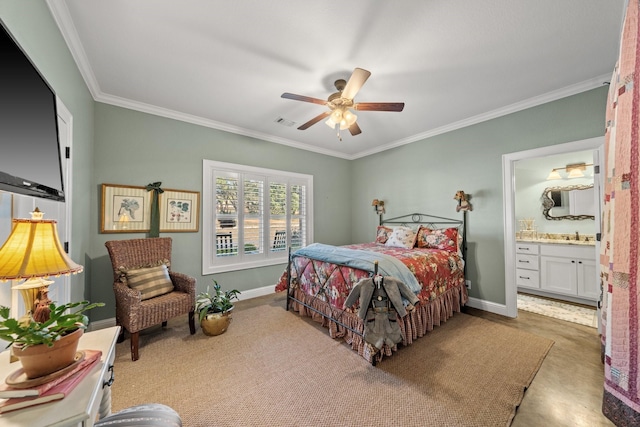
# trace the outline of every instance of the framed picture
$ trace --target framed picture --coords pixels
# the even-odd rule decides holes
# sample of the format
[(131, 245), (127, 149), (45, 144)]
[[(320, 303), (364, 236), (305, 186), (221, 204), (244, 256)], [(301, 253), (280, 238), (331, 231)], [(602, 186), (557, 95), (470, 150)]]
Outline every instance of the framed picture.
[(197, 232), (199, 228), (199, 192), (178, 190), (164, 189), (164, 192), (159, 195), (160, 219), (160, 232)]
[(150, 216), (151, 192), (144, 187), (120, 185), (108, 184), (102, 184), (102, 205), (100, 233), (141, 233), (150, 231)]

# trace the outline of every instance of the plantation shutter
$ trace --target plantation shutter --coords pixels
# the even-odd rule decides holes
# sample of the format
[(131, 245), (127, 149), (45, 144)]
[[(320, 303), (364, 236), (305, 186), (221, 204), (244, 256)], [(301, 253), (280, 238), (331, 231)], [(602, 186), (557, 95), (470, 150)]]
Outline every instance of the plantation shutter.
[(290, 201), (290, 219), (291, 241), (290, 243), (292, 250), (300, 248), (307, 245), (306, 235), (307, 237), (307, 225), (306, 186), (303, 184), (291, 184)]
[(243, 237), (242, 241), (244, 253), (248, 255), (260, 254), (264, 252), (263, 247), (263, 224), (264, 202), (264, 191), (265, 177), (251, 176), (245, 176), (243, 185), (244, 191), (243, 197), (244, 205), (244, 215), (242, 223)]
[(239, 239), (238, 230), (238, 202), (240, 198), (239, 189), (239, 174), (230, 172), (220, 171), (215, 174), (216, 190), (216, 208), (214, 220), (215, 224), (213, 228), (216, 233), (216, 257), (238, 256), (238, 248), (237, 244)]

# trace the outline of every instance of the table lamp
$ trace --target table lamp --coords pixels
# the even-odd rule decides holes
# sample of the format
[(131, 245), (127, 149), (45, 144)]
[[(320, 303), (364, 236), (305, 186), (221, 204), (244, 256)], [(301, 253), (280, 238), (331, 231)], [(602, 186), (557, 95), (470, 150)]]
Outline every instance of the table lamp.
[(43, 220), (43, 213), (37, 208), (31, 213), (32, 219), (12, 219), (13, 226), (9, 237), (0, 249), (0, 282), (11, 280), (26, 280), (11, 288), (19, 290), (23, 298), (27, 313), (20, 318), (21, 322), (30, 320), (32, 316), (35, 321), (42, 322), (48, 320), (49, 316), (48, 307), (50, 303), (48, 296), (48, 286), (54, 282), (46, 279), (52, 276), (57, 277), (63, 275), (76, 274), (83, 271), (83, 267), (73, 262), (66, 253), (58, 238), (56, 220)]

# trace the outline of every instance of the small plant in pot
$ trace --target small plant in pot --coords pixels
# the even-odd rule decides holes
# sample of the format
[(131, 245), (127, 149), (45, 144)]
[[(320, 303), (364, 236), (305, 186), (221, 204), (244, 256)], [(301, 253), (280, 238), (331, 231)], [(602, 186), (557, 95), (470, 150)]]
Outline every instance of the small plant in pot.
[(32, 317), (25, 321), (21, 321), (9, 317), (10, 309), (0, 305), (0, 339), (9, 342), (7, 347), (12, 347), (12, 352), (19, 359), (25, 374), (30, 379), (46, 376), (66, 367), (75, 361), (78, 342), (89, 322), (88, 318), (83, 312), (104, 305), (103, 303), (90, 303), (86, 301), (58, 305), (52, 302), (49, 306), (49, 318), (40, 322), (35, 321)]
[(237, 289), (223, 291), (217, 281), (213, 280), (214, 286), (214, 292), (210, 294), (208, 285), (207, 291), (199, 294), (196, 299), (195, 309), (198, 314), (201, 326), (205, 335), (213, 336), (222, 334), (226, 331), (231, 321), (231, 313), (234, 307), (232, 300), (237, 299), (240, 293)]

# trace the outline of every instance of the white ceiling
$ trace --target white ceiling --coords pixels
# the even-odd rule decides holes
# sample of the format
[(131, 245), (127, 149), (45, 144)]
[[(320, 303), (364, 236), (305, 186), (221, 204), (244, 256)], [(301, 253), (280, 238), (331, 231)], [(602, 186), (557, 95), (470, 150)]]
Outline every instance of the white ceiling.
[[(48, 0), (49, 6), (95, 100), (343, 158), (353, 159), (600, 86), (610, 78), (616, 60), (625, 0), (457, 0), (372, 1), (245, 0)], [(355, 102), (405, 102), (404, 112), (357, 111), (361, 135), (353, 136), (343, 130), (342, 141), (321, 121), (303, 132), (295, 128), (325, 110), (324, 106), (280, 98), (283, 91), (324, 99), (336, 90), (332, 83), (339, 78), (347, 79), (357, 66), (373, 73), (356, 97)], [(279, 117), (295, 123), (291, 128), (275, 123)]]

